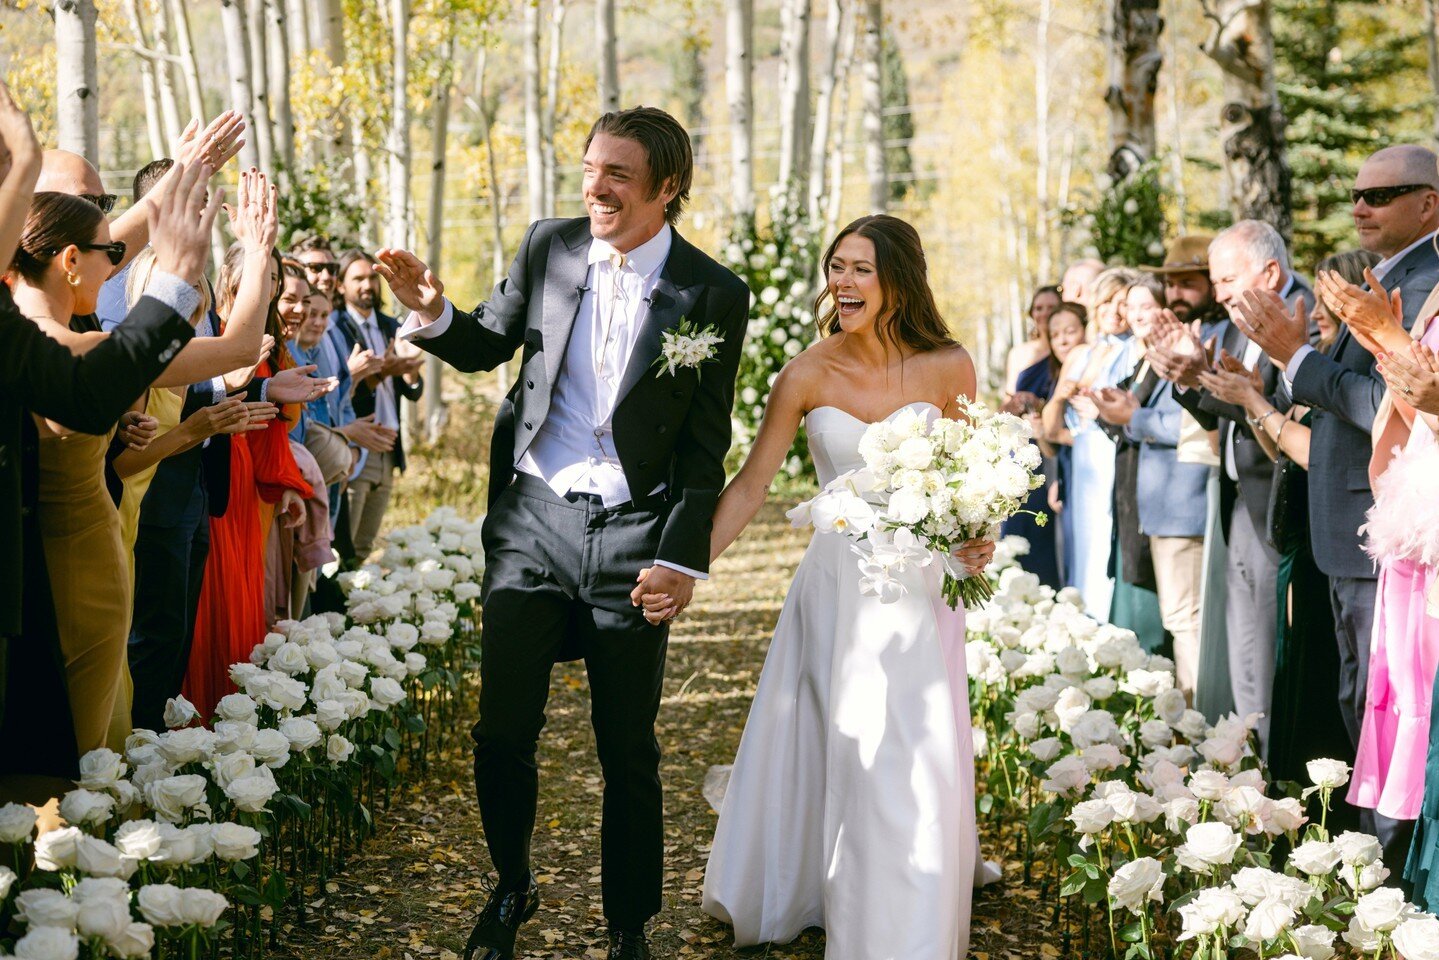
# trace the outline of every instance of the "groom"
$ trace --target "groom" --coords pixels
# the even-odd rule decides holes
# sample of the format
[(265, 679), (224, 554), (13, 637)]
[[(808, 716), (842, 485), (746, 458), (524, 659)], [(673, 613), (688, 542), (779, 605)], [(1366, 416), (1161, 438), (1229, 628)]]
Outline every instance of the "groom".
[[(522, 348), (518, 380), (498, 411), (492, 442), (489, 509), (482, 535), (485, 552), (480, 717), (473, 730), (477, 792), (486, 840), (500, 880), (468, 940), (465, 959), (506, 960), (514, 956), (517, 927), (536, 911), (538, 891), (529, 859), (537, 798), (536, 750), (554, 661), (572, 656), (584, 658), (591, 688), (592, 717), (603, 774), (602, 889), (612, 960), (648, 958), (644, 926), (661, 908), (663, 844), (659, 750), (653, 727), (661, 696), (668, 627), (649, 623), (637, 603), (640, 593), (668, 594), (681, 609), (707, 571), (711, 525), (731, 437), (730, 412), (751, 294), (743, 282), (673, 231), (691, 188), (693, 161), (689, 136), (673, 117), (657, 109), (641, 107), (602, 115), (589, 133), (582, 167), (587, 218), (532, 223), (507, 274), (488, 300), (466, 314), (442, 297), (443, 286), (417, 258), (403, 251), (380, 250), (378, 269), (400, 302), (413, 312), (399, 333), (464, 372), (494, 369)], [(665, 345), (700, 332), (717, 334), (720, 344), (669, 367), (661, 354)]]

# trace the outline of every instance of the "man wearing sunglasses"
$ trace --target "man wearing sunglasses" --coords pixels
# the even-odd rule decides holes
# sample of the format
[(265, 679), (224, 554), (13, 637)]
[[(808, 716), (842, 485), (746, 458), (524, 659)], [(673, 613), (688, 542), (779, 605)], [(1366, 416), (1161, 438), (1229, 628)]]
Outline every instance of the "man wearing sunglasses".
[[(1303, 322), (1270, 307), (1241, 321), (1283, 372), (1295, 402), (1313, 408), (1308, 485), (1310, 529), (1316, 563), (1328, 577), (1341, 663), (1340, 709), (1352, 741), (1357, 745), (1363, 715), (1377, 584), (1372, 560), (1362, 552), (1357, 532), (1374, 500), (1368, 480), (1372, 425), (1386, 386), (1375, 371), (1375, 359), (1343, 325), (1330, 352), (1323, 355), (1302, 341)], [(1411, 328), (1429, 292), (1439, 285), (1439, 255), (1432, 244), (1439, 227), (1439, 155), (1419, 145), (1398, 145), (1377, 151), (1364, 162), (1354, 184), (1352, 211), (1360, 246), (1385, 258), (1372, 271), (1386, 291), (1402, 293), (1404, 328)], [(1405, 862), (1412, 824), (1376, 815), (1372, 828), (1384, 846), (1384, 862), (1395, 870)]]
[(291, 255), (303, 265), (309, 282), (312, 288), (324, 294), (331, 299), (333, 307), (338, 309), (344, 305), (336, 300), (337, 279), (339, 272), (339, 263), (328, 238), (317, 234), (300, 239), (291, 249)]

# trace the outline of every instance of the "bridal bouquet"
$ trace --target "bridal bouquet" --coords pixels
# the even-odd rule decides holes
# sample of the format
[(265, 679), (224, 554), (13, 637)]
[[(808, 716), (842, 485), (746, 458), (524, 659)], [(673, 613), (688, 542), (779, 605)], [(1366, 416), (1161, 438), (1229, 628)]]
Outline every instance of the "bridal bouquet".
[[(997, 539), (1001, 522), (1021, 512), (1028, 493), (1045, 481), (1036, 471), (1042, 461), (1026, 420), (959, 398), (962, 418), (929, 420), (912, 408), (868, 427), (858, 447), (866, 466), (835, 478), (822, 492), (787, 513), (796, 527), (811, 525), (818, 531), (839, 533), (850, 539), (860, 559), (862, 593), (890, 604), (907, 592), (897, 576), (912, 567), (927, 567), (938, 554), (944, 567), (943, 596), (952, 609), (961, 601), (973, 607), (994, 594), (986, 577), (968, 575), (951, 551), (966, 541), (978, 538)], [(1041, 525), (1046, 516), (1034, 514)]]

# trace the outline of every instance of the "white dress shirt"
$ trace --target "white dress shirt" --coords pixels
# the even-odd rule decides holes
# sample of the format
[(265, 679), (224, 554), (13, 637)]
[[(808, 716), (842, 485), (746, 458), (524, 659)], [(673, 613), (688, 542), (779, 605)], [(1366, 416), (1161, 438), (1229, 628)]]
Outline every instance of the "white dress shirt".
[[(385, 376), (381, 378), (375, 389), (375, 423), (398, 431), (400, 426), (397, 401), (392, 377)], [(376, 356), (383, 357), (388, 349), (383, 331), (379, 328), (376, 312), (372, 311), (368, 316), (362, 316), (353, 308), (347, 305), (346, 310), (358, 328), (364, 341), (364, 346), (373, 352)]]
[[(515, 467), (517, 471), (542, 479), (559, 497), (574, 493), (597, 495), (606, 508), (618, 507), (634, 499), (614, 445), (612, 420), (619, 389), (674, 237), (667, 224), (653, 238), (622, 256), (608, 243), (595, 237), (590, 243), (585, 288), (552, 393), (547, 417)], [(417, 341), (441, 335), (453, 320), (453, 306), (447, 299), (440, 318), (422, 327), (416, 314), (409, 315), (398, 336)], [(703, 580), (704, 573), (663, 561), (655, 562)]]
[[(1230, 420), (1225, 437), (1226, 457), (1226, 474), (1230, 480), (1238, 481), (1237, 468), (1234, 456), (1234, 437), (1239, 425)], [(1240, 360), (1247, 369), (1254, 369), (1263, 352), (1260, 345), (1246, 337), (1244, 349)], [(1287, 282), (1279, 294), (1281, 299), (1286, 299), (1295, 287), (1295, 276), (1291, 273)]]

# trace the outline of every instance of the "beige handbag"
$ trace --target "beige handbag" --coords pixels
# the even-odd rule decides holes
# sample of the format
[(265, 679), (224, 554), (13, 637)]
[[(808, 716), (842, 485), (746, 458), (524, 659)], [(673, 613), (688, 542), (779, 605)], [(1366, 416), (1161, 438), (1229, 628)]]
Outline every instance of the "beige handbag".
[(304, 446), (314, 457), (324, 477), (325, 483), (329, 485), (336, 483), (348, 477), (352, 463), (352, 456), (349, 444), (343, 436), (327, 425), (312, 420), (306, 424)]

